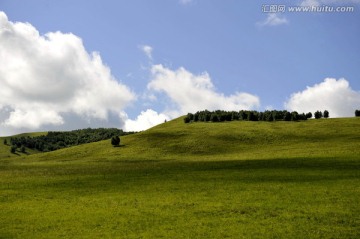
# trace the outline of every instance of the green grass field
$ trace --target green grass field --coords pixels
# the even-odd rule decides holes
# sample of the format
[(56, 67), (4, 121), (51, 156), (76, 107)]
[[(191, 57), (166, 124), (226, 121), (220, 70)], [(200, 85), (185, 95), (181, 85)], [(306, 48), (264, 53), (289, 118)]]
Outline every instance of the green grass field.
[[(45, 132), (36, 132), (34, 133), (25, 133), (16, 135), (9, 137), (0, 137), (0, 160), (8, 158), (16, 158), (19, 156), (29, 155), (39, 153), (38, 151), (29, 149), (26, 150), (26, 153), (21, 153), (19, 149), (17, 150), (15, 154), (10, 153), (10, 138), (13, 137), (13, 138), (18, 137), (25, 137), (29, 136), (30, 137), (34, 137), (44, 135), (47, 133)], [(7, 144), (8, 145), (4, 145), (4, 141), (6, 138)]]
[(196, 123), (186, 124), (179, 118), (140, 133), (121, 137), (121, 147), (112, 147), (109, 140), (64, 149), (52, 152), (27, 155), (10, 155), (8, 146), (0, 144), (0, 238), (360, 238), (360, 118), (310, 120), (301, 122), (256, 122)]

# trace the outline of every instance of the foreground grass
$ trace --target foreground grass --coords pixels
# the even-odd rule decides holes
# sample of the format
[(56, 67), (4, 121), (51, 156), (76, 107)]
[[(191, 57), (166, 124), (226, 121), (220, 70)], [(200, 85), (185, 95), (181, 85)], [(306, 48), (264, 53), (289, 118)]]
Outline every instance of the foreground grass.
[(356, 119), (333, 119), (295, 123), (237, 122), (222, 124), (182, 124), (180, 119), (159, 126), (139, 134), (122, 137), (122, 147), (114, 148), (107, 142), (100, 142), (44, 154), (0, 160), (0, 238), (296, 238), (360, 238), (360, 232), (360, 155), (360, 122)]

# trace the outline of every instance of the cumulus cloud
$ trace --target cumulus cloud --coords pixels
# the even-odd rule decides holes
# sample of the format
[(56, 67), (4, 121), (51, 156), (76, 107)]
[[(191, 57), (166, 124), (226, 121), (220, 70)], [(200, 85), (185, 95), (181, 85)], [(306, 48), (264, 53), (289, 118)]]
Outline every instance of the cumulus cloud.
[(330, 112), (330, 117), (340, 117), (353, 116), (355, 109), (359, 108), (360, 102), (360, 92), (355, 91), (350, 87), (349, 83), (346, 79), (342, 78), (338, 80), (331, 78), (327, 78), (319, 84), (315, 84), (314, 86), (308, 87), (303, 91), (292, 94), (289, 100), (284, 104), (286, 109), (291, 110), (295, 110), (301, 112), (314, 112), (318, 110), (322, 111), (326, 109)]
[(176, 70), (172, 70), (167, 68), (162, 65), (153, 65), (151, 69), (152, 78), (148, 85), (148, 89), (157, 92), (165, 93), (171, 100), (172, 105), (168, 105), (169, 109), (165, 114), (175, 117), (187, 113), (205, 109), (212, 110), (220, 109), (229, 110), (249, 109), (259, 107), (260, 101), (258, 97), (249, 93), (237, 92), (231, 95), (227, 96), (221, 93), (217, 92), (208, 73), (204, 73), (196, 76), (182, 67)]
[(289, 23), (286, 17), (280, 15), (276, 13), (269, 13), (264, 21), (258, 23), (259, 26), (276, 26), (280, 25), (287, 24)]
[(128, 119), (125, 121), (124, 130), (127, 131), (140, 131), (145, 130), (161, 123), (164, 123), (165, 120), (169, 120), (170, 119), (167, 115), (160, 113), (160, 114), (155, 111), (151, 109), (147, 109), (146, 111), (142, 111), (138, 117), (134, 120)]
[[(113, 77), (109, 68), (105, 65), (97, 52), (88, 53), (84, 47), (81, 39), (72, 33), (50, 32), (44, 35), (40, 35), (36, 28), (27, 23), (9, 21), (4, 12), (0, 12), (0, 96), (0, 113), (2, 113), (0, 124), (5, 127), (36, 129), (44, 125), (61, 125), (66, 123), (62, 114), (72, 113), (84, 119), (108, 120), (109, 113), (118, 114), (137, 97), (126, 85), (119, 82)], [(3, 112), (7, 112), (6, 118)]]
[(151, 46), (147, 45), (143, 45), (138, 47), (144, 52), (147, 57), (151, 60), (154, 58), (152, 58), (152, 54), (153, 48)]

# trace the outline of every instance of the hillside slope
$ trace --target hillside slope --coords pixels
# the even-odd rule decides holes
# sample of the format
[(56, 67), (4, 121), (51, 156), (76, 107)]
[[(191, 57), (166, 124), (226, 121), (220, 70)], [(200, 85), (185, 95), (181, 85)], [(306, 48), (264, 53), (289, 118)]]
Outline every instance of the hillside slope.
[(196, 123), (186, 124), (179, 118), (140, 133), (122, 137), (121, 147), (112, 147), (109, 140), (82, 145), (46, 153), (0, 159), (0, 238), (203, 238), (360, 238), (360, 118), (310, 120), (302, 122), (252, 122)]
[(259, 122), (241, 121), (221, 123), (196, 123), (184, 124), (182, 117), (162, 124), (140, 133), (122, 137), (121, 147), (112, 147), (109, 140), (69, 148), (49, 153), (33, 156), (34, 159), (67, 161), (76, 160), (134, 160), (139, 159), (143, 160), (166, 159), (200, 160), (217, 159), (215, 160), (283, 158), (306, 157), (320, 157), (353, 156), (360, 153), (360, 120), (356, 118), (326, 119), (297, 122)]
[[(24, 133), (16, 135), (5, 137), (0, 137), (0, 159), (9, 158), (16, 158), (20, 156), (25, 156), (33, 154), (39, 153), (38, 151), (34, 150), (27, 149), (25, 154), (18, 151), (16, 154), (12, 154), (10, 151), (11, 146), (10, 145), (10, 138), (23, 137), (28, 137), (26, 136), (33, 137), (44, 135), (47, 133), (45, 132), (35, 132), (33, 133)], [(5, 146), (4, 142), (5, 138), (7, 140), (7, 144)]]

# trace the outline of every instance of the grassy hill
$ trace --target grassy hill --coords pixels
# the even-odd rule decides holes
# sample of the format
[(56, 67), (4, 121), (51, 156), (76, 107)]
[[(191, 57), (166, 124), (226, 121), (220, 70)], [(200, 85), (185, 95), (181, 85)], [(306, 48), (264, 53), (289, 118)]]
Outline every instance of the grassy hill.
[(140, 133), (121, 137), (121, 147), (112, 147), (109, 140), (34, 155), (0, 158), (0, 238), (177, 238), (360, 238), (360, 207), (358, 201), (360, 194), (360, 119), (354, 118), (311, 120), (300, 122), (258, 122), (196, 123), (186, 124), (179, 118)]
[[(33, 137), (44, 135), (47, 133), (45, 132), (35, 132), (33, 133), (25, 133), (7, 137), (0, 137), (0, 159), (8, 158), (12, 158), (22, 156), (27, 156), (27, 155), (39, 153), (38, 151), (34, 150), (27, 149), (27, 151), (25, 154), (20, 152), (19, 151), (14, 154), (10, 153), (10, 138), (23, 137), (28, 137), (26, 136)], [(5, 138), (7, 140), (7, 144), (5, 146), (4, 142)]]
[(200, 160), (224, 160), (290, 158), (303, 157), (318, 157), (355, 156), (359, 152), (358, 147), (360, 140), (360, 120), (356, 118), (326, 119), (297, 122), (260, 122), (240, 121), (221, 123), (198, 123), (184, 124), (182, 118), (170, 121), (140, 133), (123, 137), (121, 143), (122, 147), (112, 148), (108, 140), (67, 149), (37, 156), (36, 159), (45, 159), (54, 161), (73, 160), (81, 161), (104, 160), (151, 160), (155, 159)]

